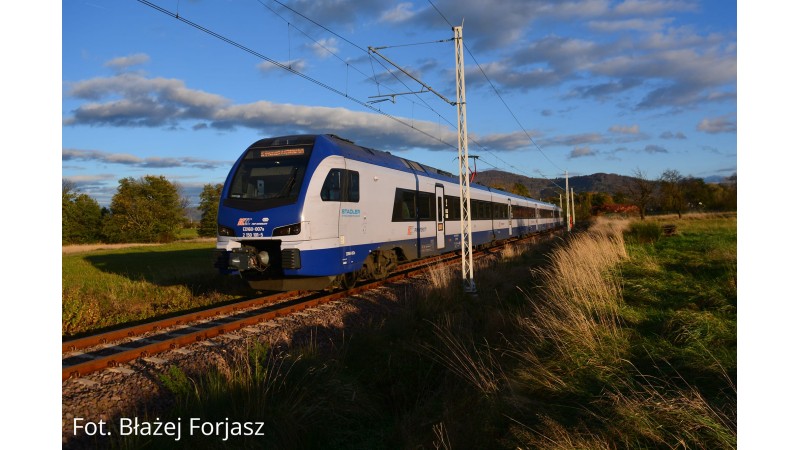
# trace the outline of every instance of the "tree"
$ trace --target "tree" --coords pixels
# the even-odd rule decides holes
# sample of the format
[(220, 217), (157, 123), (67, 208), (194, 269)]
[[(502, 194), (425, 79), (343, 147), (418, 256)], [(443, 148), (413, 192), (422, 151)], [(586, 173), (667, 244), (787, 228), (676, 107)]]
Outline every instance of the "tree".
[(97, 202), (89, 196), (78, 192), (75, 183), (64, 180), (62, 184), (62, 244), (79, 244), (96, 242), (101, 240), (102, 210)]
[(722, 205), (723, 209), (732, 211), (737, 209), (737, 174), (735, 173), (728, 177), (720, 184), (723, 188), (725, 190), (725, 194), (723, 198), (723, 203)]
[(661, 191), (660, 190), (663, 209), (675, 211), (680, 219), (685, 205), (684, 192), (685, 178), (677, 170), (669, 169), (663, 172), (659, 180)]
[(523, 184), (519, 182), (515, 182), (510, 192), (521, 196), (527, 197), (531, 197), (530, 193), (527, 187)]
[(217, 217), (218, 209), (222, 188), (222, 184), (205, 184), (200, 195), (200, 200), (199, 209), (201, 212), (200, 226), (198, 230), (198, 235), (204, 237), (212, 237), (217, 235)]
[(637, 167), (633, 172), (627, 187), (630, 193), (633, 204), (639, 208), (640, 219), (644, 221), (645, 215), (645, 209), (652, 201), (654, 186), (653, 182), (648, 179), (646, 174), (644, 171)]
[(186, 200), (181, 197), (179, 186), (168, 181), (162, 176), (153, 176), (149, 175), (138, 179), (131, 177), (120, 179), (118, 190), (112, 199), (110, 207), (110, 214), (106, 219), (103, 227), (104, 233), (110, 242), (169, 242), (176, 239), (176, 233), (183, 220), (183, 209), (186, 205)]
[(613, 203), (618, 204), (622, 204), (627, 203), (627, 198), (624, 192), (617, 191), (613, 193), (612, 199)]

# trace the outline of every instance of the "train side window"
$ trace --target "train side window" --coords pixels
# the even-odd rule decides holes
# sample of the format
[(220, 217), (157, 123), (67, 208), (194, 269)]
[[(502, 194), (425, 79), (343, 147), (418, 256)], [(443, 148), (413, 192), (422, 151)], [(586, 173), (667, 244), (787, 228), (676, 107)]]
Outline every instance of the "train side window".
[(401, 221), (406, 221), (415, 219), (416, 215), (416, 196), (414, 191), (401, 189), (397, 189), (396, 192), (393, 209), (392, 220), (396, 222)]
[(433, 213), (434, 195), (433, 193), (420, 192), (417, 204), (418, 212), (418, 216), (420, 220), (434, 220), (435, 218)]
[(359, 186), (359, 173), (355, 171), (351, 171), (342, 169), (331, 169), (329, 172), (321, 189), (320, 196), (323, 201), (332, 201), (359, 202), (360, 197)]
[(328, 174), (322, 187), (320, 195), (323, 201), (341, 201), (342, 185), (342, 169), (331, 169)]
[(359, 190), (359, 173), (355, 171), (351, 171), (347, 171), (347, 193), (345, 201), (350, 202), (359, 202), (360, 195)]

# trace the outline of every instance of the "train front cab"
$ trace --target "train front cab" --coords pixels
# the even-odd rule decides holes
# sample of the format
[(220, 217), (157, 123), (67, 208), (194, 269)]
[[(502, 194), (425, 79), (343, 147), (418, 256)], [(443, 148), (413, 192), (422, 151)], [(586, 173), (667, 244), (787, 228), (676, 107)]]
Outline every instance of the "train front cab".
[[(314, 285), (307, 282), (293, 283), (298, 279), (322, 272), (321, 261), (330, 259), (319, 251), (307, 252), (313, 248), (319, 248), (336, 241), (338, 237), (337, 222), (318, 214), (314, 217), (305, 213), (304, 206), (311, 180), (319, 180), (315, 193), (319, 196), (323, 181), (318, 175), (321, 162), (331, 154), (331, 148), (316, 136), (293, 136), (285, 138), (263, 139), (251, 145), (231, 169), (222, 192), (218, 214), (217, 267), (224, 271), (241, 273), (254, 288), (268, 290), (291, 290)], [(332, 212), (324, 210), (319, 213), (337, 215), (339, 201), (321, 205), (331, 205)], [(319, 279), (317, 284), (330, 284), (330, 279)], [(277, 282), (288, 277), (296, 277), (287, 283)], [(339, 251), (337, 246), (329, 251)]]

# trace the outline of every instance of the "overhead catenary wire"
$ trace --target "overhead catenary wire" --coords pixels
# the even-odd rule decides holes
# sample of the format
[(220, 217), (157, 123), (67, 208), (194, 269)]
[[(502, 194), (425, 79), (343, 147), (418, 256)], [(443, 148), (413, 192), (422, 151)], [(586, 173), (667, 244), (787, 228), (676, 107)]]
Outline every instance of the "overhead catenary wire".
[[(566, 171), (557, 165), (545, 154), (541, 148), (530, 135), (518, 118), (511, 109), (494, 84), (489, 78), (470, 50), (468, 46), (464, 44), (465, 48), (472, 59), (497, 96), (514, 119), (520, 128), (541, 154), (549, 162), (561, 172), (565, 172)], [(427, 1), (449, 26), (453, 27), (453, 25), (435, 4), (432, 0)]]
[[(391, 97), (394, 104), (397, 96), (412, 94), (429, 110), (436, 115), (442, 120), (449, 124), (451, 128), (456, 129), (456, 125), (445, 117), (418, 95), (423, 92), (415, 92), (398, 93), (393, 90), (394, 95), (381, 93), (380, 88), (381, 84), (378, 80), (373, 63), (376, 62), (383, 67), (385, 71), (389, 74), (409, 91), (413, 91), (410, 87), (398, 77), (395, 71), (391, 70), (380, 60), (374, 58), (372, 48), (368, 47), (366, 49), (343, 36), (315, 20), (278, 0), (272, 0), (286, 9), (306, 20), (368, 55), (373, 74), (372, 78), (376, 85), (378, 92), (378, 97)], [(533, 175), (509, 163), (479, 143), (473, 137), (468, 137), (469, 141), (473, 143), (483, 151), (493, 156), (514, 171), (532, 177)], [(432, 44), (437, 43), (452, 42), (454, 38), (436, 40), (418, 43), (407, 44), (389, 45), (373, 48), (377, 50), (400, 47)], [(287, 20), (264, 3), (262, 0), (256, 0), (283, 20)], [(432, 2), (431, 4), (452, 28), (452, 25), (436, 7)], [(306, 33), (303, 32), (312, 42), (325, 48), (321, 44)], [(370, 104), (376, 104), (381, 102), (382, 100), (369, 101)], [(355, 69), (369, 80), (370, 77), (359, 70)], [(417, 102), (410, 101), (413, 107)], [(400, 70), (406, 72), (402, 68), (395, 66)], [(297, 26), (295, 28), (302, 32)]]
[[(456, 149), (456, 146), (443, 140), (439, 131), (440, 137), (431, 134), (418, 127), (380, 109), (367, 102), (359, 100), (349, 95), (347, 86), (344, 92), (293, 68), (288, 60), (289, 65), (284, 64), (181, 16), (177, 11), (174, 13), (147, 0), (136, 0), (141, 3), (183, 22), (220, 40), (251, 54), (293, 74), (299, 76), (336, 94), (346, 98), (378, 114), (382, 115), (414, 130), (449, 148)], [(315, 44), (334, 56), (347, 66), (348, 71), (352, 68), (367, 79), (373, 79), (380, 95), (380, 85), (372, 63), (376, 61), (403, 86), (410, 90), (406, 84), (398, 77), (396, 73), (384, 65), (382, 61), (374, 58), (371, 52), (302, 13), (277, 0), (273, 1), (350, 45), (367, 54), (369, 58), (373, 73), (371, 77), (337, 55), (318, 40), (314, 39), (307, 33), (287, 20), (261, 0), (255, 0), (278, 17), (287, 22), (288, 28), (295, 28)], [(413, 95), (429, 110), (443, 121), (455, 130), (456, 126), (418, 95), (423, 92), (417, 92)], [(524, 173), (526, 172), (504, 160), (470, 137), (470, 141), (478, 147), (515, 171)], [(418, 45), (452, 41), (452, 38), (413, 44), (408, 45)], [(502, 170), (498, 167), (489, 163), (484, 159), (486, 163), (497, 169)], [(397, 47), (402, 45), (384, 47), (386, 48)], [(412, 107), (417, 103), (411, 100)], [(383, 84), (388, 90), (392, 91), (388, 86)]]
[[(300, 32), (305, 36), (315, 45), (323, 49), (338, 59), (347, 66), (351, 66), (356, 71), (367, 79), (372, 79), (376, 85), (378, 90), (378, 94), (381, 95), (380, 88), (381, 84), (378, 80), (373, 65), (373, 55), (369, 51), (325, 26), (283, 3), (277, 0), (273, 1), (306, 20), (368, 55), (372, 69), (373, 75), (370, 76), (360, 70), (349, 62), (343, 59), (319, 41), (311, 36), (300, 28), (293, 24), (279, 13), (261, 0), (255, 0), (282, 20)], [(426, 102), (418, 96), (417, 97), (424, 105), (424, 106), (437, 116), (442, 117), (442, 115)], [(397, 76), (394, 72), (389, 69), (382, 63), (378, 61), (385, 71), (391, 75), (399, 82), (408, 88)], [(453, 39), (441, 39), (443, 40), (433, 41), (418, 44), (418, 45), (450, 41)], [(399, 95), (396, 91), (392, 91), (391, 88), (384, 84), (387, 89)], [(411, 101), (412, 107), (416, 102)], [(454, 128), (456, 126), (451, 124)]]
[(198, 24), (166, 9), (154, 4), (147, 0), (137, 0), (137, 1), (158, 11), (172, 17), (239, 49), (273, 64), (278, 67), (352, 101), (367, 109), (393, 120), (401, 124), (417, 131), (442, 144), (455, 149), (455, 146), (440, 139), (418, 128), (414, 128), (406, 122), (373, 106), (359, 100), (323, 82), (279, 62), (248, 47)]
[[(369, 56), (373, 74), (372, 78), (376, 84), (378, 91), (378, 96), (389, 96), (394, 99), (395, 96), (380, 93), (381, 84), (377, 79), (373, 63), (376, 62), (388, 73), (393, 77), (409, 91), (413, 90), (397, 76), (396, 72), (390, 69), (379, 59), (375, 59), (372, 51), (367, 47), (366, 49), (304, 14), (278, 0), (271, 0), (306, 20), (368, 55)], [(491, 155), (513, 170), (529, 176), (533, 176), (521, 169), (509, 163), (498, 156), (479, 143), (473, 138), (469, 136), (469, 140), (483, 151)], [(456, 125), (451, 121), (445, 117), (418, 95), (420, 93), (414, 93), (415, 97), (429, 110), (438, 116), (442, 120), (446, 122), (451, 128), (456, 129)], [(409, 44), (388, 45), (374, 48), (379, 50), (380, 49), (390, 48), (448, 42), (452, 42), (454, 38), (449, 38), (425, 42)], [(261, 4), (268, 8), (284, 20), (287, 20), (281, 16), (262, 2), (262, 0), (256, 0)], [(371, 78), (360, 71), (359, 72), (367, 78)], [(313, 38), (304, 33), (313, 41)], [(412, 106), (417, 103), (412, 101)], [(449, 23), (445, 17), (445, 21)]]
[[(361, 51), (365, 52), (369, 56), (373, 74), (372, 78), (377, 86), (378, 92), (378, 97), (386, 96), (392, 98), (393, 103), (397, 96), (412, 94), (429, 110), (440, 118), (446, 121), (454, 129), (457, 127), (417, 94), (424, 92), (399, 92), (390, 90), (393, 94), (381, 94), (380, 89), (381, 84), (377, 79), (373, 63), (376, 62), (389, 74), (409, 91), (411, 91), (410, 87), (398, 77), (396, 73), (390, 69), (380, 60), (374, 58), (373, 53), (368, 46), (366, 50), (357, 44), (335, 32), (329, 28), (277, 0), (273, 1), (328, 32)], [(307, 38), (327, 51), (332, 54), (345, 64), (349, 64), (333, 52), (306, 33), (299, 28), (295, 26), (295, 29), (302, 32)], [(407, 45), (417, 45), (450, 42), (454, 39), (450, 38)], [(283, 20), (287, 20), (271, 8), (261, 0), (256, 0), (266, 8)], [(353, 69), (369, 80), (370, 76), (356, 68)], [(379, 48), (390, 48), (399, 47), (403, 45), (397, 45), (393, 46), (384, 46)], [(375, 104), (381, 102), (378, 100), (367, 102), (370, 104)], [(418, 103), (412, 101), (411, 100), (412, 108)], [(405, 70), (396, 66), (401, 71)], [(415, 128), (412, 123), (411, 128)], [(452, 144), (451, 147), (455, 148)]]
[(455, 38), (448, 38), (450, 39), (445, 39), (416, 43), (402, 44), (382, 46), (380, 47), (372, 47), (373, 49), (378, 50), (407, 47), (413, 46), (426, 45), (437, 43), (441, 43), (452, 42)]

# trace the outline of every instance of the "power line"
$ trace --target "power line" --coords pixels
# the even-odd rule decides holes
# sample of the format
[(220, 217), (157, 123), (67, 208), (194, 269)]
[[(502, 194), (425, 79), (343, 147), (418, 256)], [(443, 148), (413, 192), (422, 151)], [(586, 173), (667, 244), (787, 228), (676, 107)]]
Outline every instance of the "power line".
[[(381, 94), (380, 89), (381, 84), (377, 79), (374, 68), (373, 61), (377, 61), (385, 70), (389, 74), (409, 91), (413, 91), (410, 87), (398, 77), (396, 73), (390, 69), (380, 60), (373, 58), (373, 52), (370, 47), (364, 48), (304, 14), (292, 8), (278, 0), (272, 0), (276, 3), (340, 39), (359, 50), (365, 52), (369, 56), (373, 74), (372, 78), (376, 85), (378, 92), (378, 97), (391, 97), (393, 102), (397, 96), (409, 94), (413, 94), (426, 108), (450, 125), (451, 128), (456, 129), (456, 125), (446, 118), (423, 99), (418, 94), (423, 92), (412, 92), (400, 93), (393, 91), (395, 95), (389, 94)], [(533, 176), (521, 169), (507, 162), (470, 137), (469, 140), (483, 151), (493, 156), (511, 169), (529, 176)], [(454, 38), (450, 38), (426, 42), (400, 45), (375, 47), (376, 50), (382, 49), (438, 43), (449, 42), (454, 40)], [(256, 0), (283, 20), (287, 20), (260, 0)], [(453, 26), (432, 2), (431, 4), (449, 25)], [(305, 32), (303, 32), (309, 39), (316, 44), (321, 46), (330, 52), (331, 51), (320, 44)], [(356, 68), (356, 70), (368, 79), (371, 78)], [(410, 101), (413, 107), (417, 102)], [(406, 72), (402, 69), (395, 65), (400, 70)], [(348, 65), (350, 64), (339, 58)], [(297, 26), (295, 28), (302, 32)], [(412, 128), (415, 128), (412, 123)], [(406, 73), (413, 79), (413, 77)]]
[(443, 43), (450, 42), (454, 40), (454, 38), (450, 38), (448, 39), (444, 39), (432, 41), (417, 43), (390, 45), (392, 46), (371, 47), (375, 50), (381, 50), (386, 49), (406, 47), (415, 46), (425, 45), (437, 43)]
[[(484, 77), (492, 88), (494, 92), (498, 97), (517, 123), (520, 128), (543, 156), (549, 162), (561, 172), (565, 171), (554, 163), (542, 150), (522, 125), (518, 118), (511, 109), (501, 95), (498, 90), (483, 69), (466, 44), (464, 46)], [(447, 18), (438, 8), (433, 2), (432, 0), (428, 0), (429, 3), (448, 25), (453, 26), (451, 22)]]
[[(409, 91), (413, 90), (409, 86), (398, 77), (396, 73), (387, 67), (382, 61), (373, 58), (373, 53), (369, 48), (365, 49), (309, 17), (277, 0), (272, 0), (280, 5), (344, 41), (354, 47), (367, 53), (370, 58), (371, 66), (374, 60), (380, 65), (402, 85)], [(470, 137), (469, 140), (476, 145), (483, 151), (490, 154), (509, 167), (518, 172), (525, 173), (525, 171), (518, 168), (504, 160)], [(451, 128), (456, 129), (456, 125), (442, 115), (416, 93), (414, 95), (425, 107), (445, 121)], [(419, 45), (446, 42), (450, 42), (454, 38), (445, 39), (408, 45)], [(380, 91), (380, 85), (375, 74), (374, 67), (372, 65), (373, 77), (378, 89), (379, 96), (383, 96)], [(375, 47), (377, 49), (401, 47), (404, 45), (389, 46)], [(275, 12), (260, 0), (256, 0), (271, 11)], [(370, 77), (359, 71), (363, 75), (368, 78)], [(285, 20), (284, 18), (276, 13), (281, 19)], [(417, 103), (411, 101), (412, 105)], [(312, 41), (314, 40), (306, 34)], [(445, 21), (449, 22), (445, 17)], [(500, 168), (493, 166), (499, 170)]]
[[(293, 8), (277, 0), (272, 0), (276, 3), (331, 34), (357, 49), (365, 53), (370, 59), (371, 65), (374, 57), (370, 51), (343, 36)], [(421, 101), (423, 105), (433, 113), (443, 119), (445, 118), (424, 100), (417, 95), (417, 99)], [(397, 81), (408, 89), (408, 86), (400, 80), (394, 72), (389, 69), (379, 61), (378, 62), (385, 71), (394, 77)], [(378, 89), (378, 94), (381, 95), (380, 88), (381, 84), (378, 80), (373, 65), (372, 70), (372, 77)], [(260, 0), (256, 0), (283, 20), (286, 20), (274, 10)], [(321, 46), (330, 52), (330, 51), (297, 27), (294, 28), (306, 35), (311, 41)], [(418, 45), (452, 41), (452, 39), (444, 39), (437, 41), (409, 45)], [(356, 68), (355, 70), (369, 80), (370, 76)], [(417, 104), (415, 102), (405, 99), (413, 104)], [(449, 124), (455, 128), (455, 125)]]
[(467, 46), (465, 45), (467, 51), (479, 69), (498, 97), (517, 123), (520, 128), (543, 156), (555, 167), (563, 172), (564, 170), (557, 165), (547, 156), (533, 139), (528, 132), (522, 125), (519, 119), (513, 112), (490, 79), (488, 77), (483, 69)]
[(141, 3), (187, 24), (220, 40), (255, 56), (271, 63), (293, 74), (301, 77), (315, 84), (352, 101), (363, 107), (393, 120), (401, 124), (417, 131), (447, 146), (454, 148), (454, 146), (418, 128), (415, 128), (406, 122), (396, 117), (357, 99), (327, 84), (268, 57), (252, 49), (189, 20), (167, 10), (146, 0), (136, 0)]
[[(454, 145), (443, 140), (415, 126), (377, 108), (325, 83), (264, 55), (233, 40), (180, 16), (178, 12), (174, 13), (146, 0), (137, 0), (137, 1), (165, 14), (175, 18), (193, 27), (244, 51), (264, 60), (293, 74), (299, 76), (332, 92), (353, 101), (361, 106), (419, 132), (436, 141), (450, 148), (457, 149)], [(356, 48), (367, 53), (371, 61), (376, 61), (391, 75), (400, 83), (408, 89), (407, 85), (399, 78), (395, 72), (389, 69), (379, 60), (373, 58), (371, 52), (362, 48), (350, 40), (277, 0), (272, 0), (277, 3)], [(299, 28), (287, 21), (288, 25), (298, 30), (310, 40), (335, 56), (350, 68), (351, 64), (340, 57)], [(470, 137), (471, 142), (509, 167), (521, 173), (526, 172), (504, 160)], [(416, 93), (414, 94), (424, 106), (455, 129), (455, 125), (437, 111)], [(256, 0), (282, 20), (287, 20), (260, 0)], [(408, 45), (418, 45), (452, 41), (453, 38)], [(373, 67), (373, 78), (380, 94), (380, 86)], [(368, 79), (371, 77), (355, 67), (356, 71)], [(500, 168), (487, 162), (491, 166), (499, 170)], [(412, 106), (417, 103), (412, 101)]]

